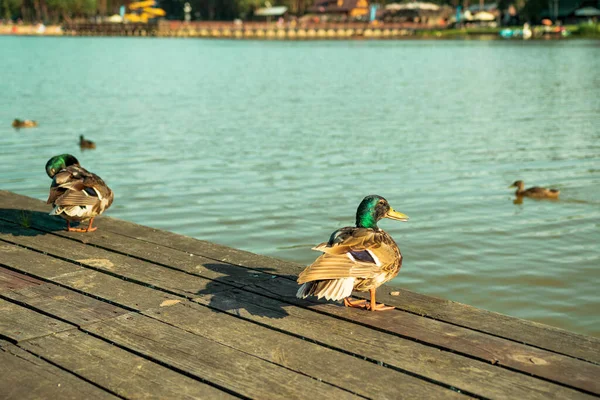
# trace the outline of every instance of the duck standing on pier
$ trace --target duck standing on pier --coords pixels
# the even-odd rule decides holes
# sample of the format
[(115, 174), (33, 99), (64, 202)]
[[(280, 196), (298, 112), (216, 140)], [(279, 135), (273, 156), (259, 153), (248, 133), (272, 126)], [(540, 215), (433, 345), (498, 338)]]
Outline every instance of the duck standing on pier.
[(526, 189), (523, 180), (517, 180), (508, 188), (517, 187), (515, 194), (518, 197), (544, 198), (557, 199), (559, 195), (560, 191), (556, 189), (549, 189), (541, 187), (533, 187)]
[[(401, 221), (407, 221), (408, 217), (392, 208), (384, 197), (370, 194), (361, 201), (356, 214), (356, 226), (342, 228), (333, 232), (328, 242), (322, 243), (313, 248), (324, 253), (311, 265), (306, 268), (299, 276), (297, 282), (302, 285), (297, 292), (297, 298), (315, 296), (329, 300), (343, 300), (346, 307), (364, 308), (374, 311), (389, 310), (395, 308), (376, 303), (376, 288), (395, 277), (402, 266), (402, 256), (400, 250), (390, 235), (377, 226), (377, 222), (383, 218), (388, 218)], [(353, 301), (349, 299), (353, 290), (370, 292), (370, 303), (366, 304), (365, 300)]]
[[(114, 196), (112, 191), (100, 177), (81, 167), (78, 160), (70, 154), (63, 154), (51, 158), (46, 165), (46, 171), (52, 182), (47, 203), (52, 204), (53, 208), (49, 215), (59, 215), (67, 221), (67, 230), (77, 232), (92, 232), (98, 229), (92, 226), (94, 218), (109, 208), (113, 201)], [(72, 228), (69, 224), (73, 221), (80, 222), (90, 220), (87, 229)]]

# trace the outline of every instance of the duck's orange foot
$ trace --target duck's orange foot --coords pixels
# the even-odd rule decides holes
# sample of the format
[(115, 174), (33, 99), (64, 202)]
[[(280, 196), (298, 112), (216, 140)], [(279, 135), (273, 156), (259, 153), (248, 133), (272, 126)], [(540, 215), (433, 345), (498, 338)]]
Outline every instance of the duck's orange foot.
[(348, 299), (350, 298), (344, 298), (344, 304), (346, 307), (361, 308), (365, 308), (366, 306), (366, 300), (360, 300), (352, 301)]
[(94, 227), (92, 226), (93, 218), (86, 229), (80, 228), (72, 228), (69, 221), (67, 221), (67, 231), (70, 232), (81, 232), (83, 233), (96, 231), (98, 227)]
[(94, 227), (90, 228), (89, 227), (85, 229), (79, 228), (72, 228), (70, 227), (66, 230), (69, 232), (81, 232), (85, 233), (88, 232), (92, 232), (96, 230), (98, 228)]
[[(366, 304), (366, 308), (371, 311), (381, 311), (392, 310), (396, 308), (392, 306), (386, 306), (385, 304), (369, 303), (367, 306)], [(374, 304), (374, 306), (371, 305)]]

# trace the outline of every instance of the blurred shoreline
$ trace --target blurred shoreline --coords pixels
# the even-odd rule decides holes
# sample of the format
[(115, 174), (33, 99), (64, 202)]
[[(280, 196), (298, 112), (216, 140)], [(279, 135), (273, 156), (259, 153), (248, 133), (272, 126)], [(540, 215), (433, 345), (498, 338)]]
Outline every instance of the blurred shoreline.
[[(239, 24), (232, 22), (211, 22), (185, 23), (178, 21), (161, 21), (157, 23), (84, 23), (56, 25), (30, 24), (0, 24), (0, 35), (29, 36), (107, 36), (172, 37), (227, 39), (298, 40), (322, 40), (333, 39), (337, 40), (386, 39), (395, 40), (424, 39), (508, 40), (502, 37), (501, 32), (511, 28), (474, 27), (451, 29), (402, 24), (373, 25), (361, 24), (321, 24), (305, 27), (283, 27), (276, 24)], [(568, 26), (553, 30), (542, 27), (533, 27), (532, 39), (549, 40), (572, 38), (600, 39), (600, 24), (592, 25), (587, 24)], [(517, 32), (520, 27), (513, 27)], [(512, 40), (524, 38), (514, 37)]]

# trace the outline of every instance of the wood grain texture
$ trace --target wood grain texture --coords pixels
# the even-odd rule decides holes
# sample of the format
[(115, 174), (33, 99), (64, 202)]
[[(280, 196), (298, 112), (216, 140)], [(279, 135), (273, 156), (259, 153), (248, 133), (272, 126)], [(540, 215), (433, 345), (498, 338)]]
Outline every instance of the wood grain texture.
[[(127, 256), (53, 235), (44, 235), (41, 241), (38, 236), (27, 235), (30, 230), (11, 223), (0, 221), (0, 238), (56, 257), (71, 260), (86, 267), (104, 271), (131, 279), (138, 279), (142, 271), (146, 283), (158, 286), (176, 292), (193, 296), (207, 289), (207, 285), (211, 285), (211, 291), (217, 291), (221, 285), (223, 290), (229, 289), (231, 285), (224, 285), (200, 276), (204, 268), (201, 263), (188, 255), (184, 255), (186, 261), (192, 262), (188, 269), (184, 272), (168, 268)], [(190, 275), (188, 271), (199, 275)], [(147, 247), (157, 247), (150, 245), (146, 244)], [(140, 247), (138, 242), (136, 248)]]
[(75, 329), (75, 327), (55, 319), (46, 316), (8, 301), (0, 299), (0, 337), (7, 338), (15, 342), (19, 342), (71, 329)]
[[(294, 279), (301, 266), (109, 218), (99, 218), (97, 232), (86, 234), (63, 232), (64, 222), (43, 214), (47, 207), (35, 200), (0, 192), (0, 254), (0, 263), (11, 269), (0, 269), (0, 293), (3, 297), (64, 319), (120, 345), (203, 379), (208, 375), (212, 382), (234, 392), (255, 397), (263, 396), (246, 375), (241, 382), (227, 382), (233, 375), (224, 376), (220, 366), (206, 372), (207, 362), (227, 350), (267, 365), (266, 378), (275, 380), (280, 371), (311, 380), (322, 379), (321, 386), (311, 387), (310, 395), (332, 395), (332, 388), (349, 397), (354, 393), (365, 397), (393, 398), (395, 391), (383, 383), (387, 380), (402, 381), (408, 393), (421, 398), (419, 388), (430, 386), (441, 395), (460, 395), (443, 387), (452, 387), (487, 398), (590, 398), (584, 391), (599, 394), (598, 365), (600, 358), (600, 340), (452, 302), (401, 290), (399, 296), (389, 296), (390, 289), (383, 287), (378, 290), (378, 300), (399, 308), (389, 313), (369, 313), (311, 300), (296, 300)], [(373, 379), (364, 385), (351, 373), (357, 370), (379, 371), (385, 379)], [(23, 346), (34, 340), (49, 340), (63, 333), (59, 331), (20, 339)], [(123, 314), (122, 306), (147, 314), (150, 319), (137, 314), (125, 314), (115, 318), (109, 313), (113, 307)], [(174, 355), (188, 351), (179, 345), (195, 342), (199, 347), (179, 358)], [(348, 369), (332, 370), (336, 364), (352, 365)], [(406, 371), (426, 379), (418, 380), (399, 371)], [(81, 293), (58, 287), (45, 280), (69, 287)], [(208, 361), (195, 359), (206, 350)], [(279, 397), (290, 394), (282, 388), (277, 388)], [(193, 298), (203, 306), (189, 304), (186, 299)], [(61, 300), (67, 291), (74, 295)]]
[(378, 365), (300, 339), (292, 336), (286, 335), (223, 313), (217, 312), (193, 303), (186, 302), (170, 307), (150, 310), (146, 310), (144, 314), (195, 334), (304, 374), (318, 380), (330, 383), (366, 397), (380, 399), (400, 399), (463, 398), (464, 396), (450, 390)]
[(273, 297), (277, 296), (292, 304), (304, 305), (310, 309), (387, 332), (410, 338), (445, 349), (465, 354), (496, 365), (504, 366), (569, 386), (600, 394), (600, 366), (595, 364), (500, 338), (476, 331), (439, 321), (396, 310), (386, 313), (384, 319), (380, 314), (364, 312), (360, 310), (347, 308), (334, 303), (312, 302), (308, 303), (295, 297), (297, 285), (289, 281), (273, 280), (259, 283), (257, 289), (246, 286), (246, 290)]
[(0, 293), (5, 293), (5, 291), (22, 289), (23, 288), (40, 285), (44, 283), (44, 282), (32, 277), (28, 276), (0, 267)]
[(10, 343), (0, 340), (0, 397), (4, 400), (56, 399), (65, 400), (96, 399), (119, 399), (109, 393), (69, 373), (64, 371)]
[[(2, 290), (1, 295), (18, 303), (26, 305), (74, 324), (78, 326), (82, 326), (112, 318), (129, 312), (126, 310), (81, 294), (68, 289), (47, 283), (41, 283), (43, 284), (7, 290)], [(0, 279), (4, 273), (0, 267)]]
[[(293, 370), (345, 388), (360, 395), (385, 399), (392, 399), (406, 396), (412, 398), (428, 398), (432, 393), (444, 397), (457, 397), (461, 395), (426, 382), (320, 346), (235, 318), (223, 313), (217, 313), (199, 305), (191, 307), (178, 304), (149, 310), (146, 314), (180, 328)], [(89, 325), (94, 317), (99, 320), (105, 320), (123, 313), (122, 309), (51, 284), (42, 284), (35, 291), (28, 287), (9, 294), (13, 298), (82, 326)], [(118, 303), (123, 301), (121, 292), (136, 293), (136, 284), (125, 282), (111, 276), (104, 276), (92, 270), (90, 275), (78, 271), (54, 279), (55, 281), (72, 286), (84, 291), (100, 286), (122, 289), (108, 291), (102, 295), (107, 300)], [(26, 268), (30, 260), (23, 254), (10, 264), (15, 268)], [(355, 375), (356, 369), (371, 373), (373, 377), (366, 383), (363, 375)], [(398, 385), (411, 390), (403, 395), (399, 394), (400, 389)], [(96, 316), (98, 310), (106, 309), (107, 313)], [(390, 386), (390, 380), (398, 383)], [(80, 275), (84, 275), (83, 282), (78, 282), (82, 279)], [(177, 313), (170, 310), (182, 310)]]
[(187, 371), (197, 377), (214, 383), (241, 395), (259, 399), (292, 399), (321, 398), (352, 399), (359, 398), (348, 392), (284, 368), (231, 348), (144, 316), (132, 313), (98, 324), (87, 326), (86, 330), (103, 337), (113, 342), (179, 369)]
[[(158, 307), (163, 301), (180, 299), (179, 297), (162, 292), (99, 272), (81, 267), (75, 264), (57, 259), (16, 246), (10, 248), (10, 244), (5, 244), (0, 247), (0, 255), (2, 259), (2, 263), (21, 272), (44, 278), (76, 290), (96, 296), (136, 310)], [(62, 273), (57, 276), (51, 271), (54, 267), (58, 267)], [(2, 251), (8, 248), (6, 252)]]
[(205, 297), (198, 301), (262, 324), (298, 335), (325, 345), (363, 357), (440, 382), (465, 392), (471, 393), (487, 398), (552, 399), (575, 398), (592, 398), (589, 395), (532, 377), (431, 347), (359, 325), (341, 320), (332, 321), (331, 317), (243, 291), (236, 289), (217, 295), (212, 299)]
[[(406, 290), (394, 288), (384, 285), (378, 291), (378, 299), (382, 302), (410, 312), (480, 331), (600, 364), (600, 339), (581, 335), (561, 329), (484, 310), (451, 301), (423, 295)], [(135, 224), (110, 218), (102, 217), (97, 220), (99, 231), (80, 240), (92, 242), (104, 231), (174, 249), (206, 258), (203, 262), (218, 261), (256, 269), (269, 274), (291, 277), (295, 277), (305, 266), (255, 254)], [(64, 228), (64, 222), (40, 212), (48, 212), (48, 206), (41, 201), (0, 190), (0, 219), (16, 222), (22, 221), (23, 210), (34, 213), (35, 218), (31, 218), (30, 225), (49, 231), (54, 231), (63, 236), (80, 239), (81, 235), (59, 231)], [(165, 260), (157, 247), (144, 255), (154, 261)], [(236, 283), (236, 279), (230, 275), (226, 276), (206, 275), (207, 278)], [(127, 253), (128, 240), (122, 244), (117, 242), (113, 248)], [(400, 296), (388, 295), (392, 291), (400, 291)], [(181, 266), (189, 268), (189, 261)], [(105, 239), (95, 243), (106, 244)], [(357, 293), (358, 298), (365, 294)]]
[(28, 341), (21, 346), (34, 354), (41, 356), (55, 364), (67, 370), (76, 372), (80, 376), (121, 396), (131, 399), (227, 399), (236, 397), (206, 384), (183, 375), (138, 356), (79, 331), (71, 331)]
[[(596, 377), (598, 373), (598, 366), (481, 333), (430, 319), (425, 319), (412, 314), (395, 312), (382, 318), (380, 314), (375, 315), (348, 310), (330, 305), (325, 306), (316, 304), (313, 308), (352, 320), (355, 317), (364, 319), (356, 321), (453, 351), (462, 352), (489, 362), (506, 366), (560, 383), (595, 393), (600, 390)], [(306, 301), (295, 299), (296, 284), (283, 278), (264, 277), (256, 285), (260, 290), (247, 285), (246, 290), (250, 290), (270, 296), (277, 296), (293, 304), (306, 305)], [(85, 246), (75, 243), (70, 246), (64, 246), (61, 255), (76, 257), (86, 250)], [(183, 275), (170, 281), (168, 288), (187, 285), (187, 276)], [(141, 281), (159, 283), (151, 280), (142, 272), (135, 273), (136, 268), (130, 268), (130, 275)], [(111, 258), (111, 253), (96, 248), (98, 256)], [(82, 282), (79, 278), (70, 275), (66, 278), (73, 287), (73, 282)], [(55, 252), (52, 247), (59, 247), (60, 243), (55, 243), (44, 250)], [(170, 257), (169, 253), (176, 252), (170, 249), (164, 249), (163, 253), (165, 257)], [(73, 246), (80, 246), (85, 247), (71, 254)], [(103, 298), (109, 298), (113, 301), (117, 301), (114, 297), (110, 298), (106, 292)], [(95, 280), (100, 279), (95, 275), (91, 277)], [(55, 238), (55, 240), (64, 241), (64, 239)], [(234, 265), (229, 269), (237, 269)], [(121, 298), (119, 304), (124, 304)], [(146, 303), (143, 308), (149, 308)], [(187, 291), (184, 295), (190, 295)]]

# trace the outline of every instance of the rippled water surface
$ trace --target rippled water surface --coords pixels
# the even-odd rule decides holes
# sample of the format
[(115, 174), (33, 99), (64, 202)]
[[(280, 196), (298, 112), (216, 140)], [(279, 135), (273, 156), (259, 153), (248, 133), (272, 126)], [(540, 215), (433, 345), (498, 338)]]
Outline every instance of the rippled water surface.
[[(600, 43), (585, 41), (538, 42), (402, 41), (384, 42), (276, 42), (103, 38), (34, 38), (0, 37), (0, 188), (45, 200), (50, 182), (43, 170), (48, 157), (65, 151), (75, 154), (84, 166), (102, 176), (117, 194), (108, 215), (288, 260), (309, 263), (317, 256), (309, 247), (326, 239), (334, 229), (354, 223), (355, 208), (365, 194), (377, 193), (387, 198), (393, 207), (412, 217), (408, 223), (385, 220), (379, 225), (393, 234), (405, 257), (403, 268), (393, 285), (588, 334), (600, 336)], [(526, 201), (516, 205), (507, 186), (515, 180), (561, 189), (561, 201)], [(16, 131), (9, 126), (14, 117), (39, 120), (40, 128)], [(97, 142), (98, 149), (82, 153), (76, 145), (79, 133)]]

